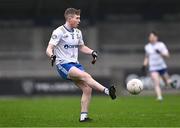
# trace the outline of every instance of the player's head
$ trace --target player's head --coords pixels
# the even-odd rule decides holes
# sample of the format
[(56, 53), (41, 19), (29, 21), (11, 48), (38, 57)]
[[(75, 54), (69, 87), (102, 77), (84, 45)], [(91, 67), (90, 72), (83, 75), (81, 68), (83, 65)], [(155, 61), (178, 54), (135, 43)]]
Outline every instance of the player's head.
[(158, 41), (158, 34), (155, 32), (153, 31), (149, 33), (149, 41), (150, 43), (154, 43)]
[(67, 8), (65, 11), (64, 16), (66, 20), (66, 22), (68, 22), (70, 26), (70, 27), (74, 28), (78, 27), (78, 26), (80, 22), (80, 11), (81, 13), (80, 9), (71, 8)]

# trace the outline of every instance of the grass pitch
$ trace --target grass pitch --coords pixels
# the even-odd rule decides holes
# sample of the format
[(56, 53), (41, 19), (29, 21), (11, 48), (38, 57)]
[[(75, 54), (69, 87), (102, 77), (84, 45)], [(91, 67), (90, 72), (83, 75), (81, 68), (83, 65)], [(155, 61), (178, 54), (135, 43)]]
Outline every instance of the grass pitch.
[(0, 98), (0, 126), (3, 127), (7, 126), (18, 127), (51, 127), (57, 126), (58, 127), (65, 127), (69, 126), (74, 127), (86, 126), (103, 127), (130, 127), (143, 127), (141, 126), (148, 127), (180, 127), (180, 95), (166, 95), (163, 102), (159, 102), (155, 100), (155, 97), (149, 96), (136, 96), (120, 97), (116, 100), (112, 101), (109, 97), (103, 97), (93, 96), (90, 108), (89, 116), (94, 120), (91, 122), (82, 123), (78, 122), (80, 110), (80, 96), (74, 97), (47, 97), (25, 98), (17, 98), (11, 99)]

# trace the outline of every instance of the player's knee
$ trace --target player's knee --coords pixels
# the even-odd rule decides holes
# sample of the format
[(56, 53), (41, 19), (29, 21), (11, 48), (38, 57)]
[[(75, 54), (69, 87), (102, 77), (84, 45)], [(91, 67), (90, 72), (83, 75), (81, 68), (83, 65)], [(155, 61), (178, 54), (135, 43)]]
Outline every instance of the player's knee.
[(154, 81), (154, 86), (157, 87), (155, 86), (160, 86), (160, 83), (158, 81)]
[(89, 79), (91, 79), (91, 75), (90, 75), (87, 73), (83, 73), (81, 76), (81, 80), (86, 81)]

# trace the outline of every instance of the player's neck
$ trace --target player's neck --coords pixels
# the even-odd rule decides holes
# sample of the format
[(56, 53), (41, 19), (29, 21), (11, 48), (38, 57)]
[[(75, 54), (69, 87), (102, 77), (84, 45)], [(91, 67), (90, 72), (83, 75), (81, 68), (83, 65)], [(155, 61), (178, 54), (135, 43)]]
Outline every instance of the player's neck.
[(149, 43), (153, 45), (154, 45), (158, 42), (156, 41), (152, 42)]
[(72, 30), (73, 29), (69, 24), (67, 21), (64, 25), (68, 30)]

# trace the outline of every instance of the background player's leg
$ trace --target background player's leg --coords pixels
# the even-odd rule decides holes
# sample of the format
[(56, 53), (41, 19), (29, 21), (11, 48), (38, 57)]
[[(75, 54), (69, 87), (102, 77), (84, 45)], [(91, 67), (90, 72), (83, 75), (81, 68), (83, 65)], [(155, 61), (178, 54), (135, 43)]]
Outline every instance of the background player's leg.
[(167, 72), (163, 74), (162, 77), (162, 78), (166, 85), (170, 85), (172, 88), (176, 88), (176, 81), (172, 81), (168, 73)]
[(162, 78), (164, 82), (166, 85), (170, 85), (170, 84), (172, 81), (169, 76), (168, 73), (166, 73), (162, 75)]
[(154, 86), (157, 97), (158, 100), (162, 100), (162, 94), (161, 90), (160, 85), (159, 73), (157, 72), (151, 72), (150, 74), (152, 79), (154, 83)]
[(81, 89), (83, 93), (82, 92), (81, 104), (81, 108), (80, 121), (85, 120), (85, 118), (89, 117), (88, 116), (88, 111), (89, 105), (91, 98), (92, 88), (86, 85), (84, 82), (80, 81), (76, 81), (75, 84)]

